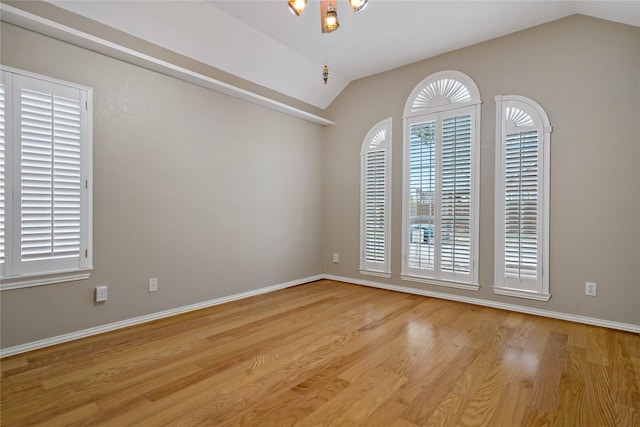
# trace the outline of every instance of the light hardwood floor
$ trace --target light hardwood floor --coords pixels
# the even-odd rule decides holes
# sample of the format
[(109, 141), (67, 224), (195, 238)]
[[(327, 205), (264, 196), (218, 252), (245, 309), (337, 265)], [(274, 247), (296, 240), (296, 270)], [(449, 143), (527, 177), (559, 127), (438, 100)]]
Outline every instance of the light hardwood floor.
[(74, 425), (139, 426), (180, 425), (251, 426), (467, 426), (640, 426), (640, 337), (635, 334), (470, 305), (324, 280), (2, 359), (1, 426), (41, 424), (61, 426)]

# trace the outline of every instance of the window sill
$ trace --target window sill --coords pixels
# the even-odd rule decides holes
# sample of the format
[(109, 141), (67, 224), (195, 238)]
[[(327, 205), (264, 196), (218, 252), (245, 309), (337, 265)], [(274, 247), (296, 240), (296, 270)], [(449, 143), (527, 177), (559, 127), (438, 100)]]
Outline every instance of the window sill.
[(359, 272), (364, 275), (374, 276), (384, 278), (390, 278), (392, 274), (386, 272), (369, 270), (360, 269)]
[(543, 301), (547, 301), (551, 298), (551, 294), (545, 293), (541, 293), (530, 291), (525, 291), (517, 289), (509, 288), (502, 288), (494, 286), (494, 293), (500, 295), (536, 300)]
[(2, 283), (0, 286), (0, 291), (47, 285), (52, 284), (72, 281), (83, 280), (89, 278), (93, 269), (77, 270), (52, 274), (34, 275), (11, 278), (2, 278)]
[(462, 289), (466, 290), (477, 291), (479, 290), (479, 284), (472, 284), (431, 279), (416, 276), (406, 275), (402, 275), (401, 278), (406, 281), (409, 281), (427, 284), (452, 288)]

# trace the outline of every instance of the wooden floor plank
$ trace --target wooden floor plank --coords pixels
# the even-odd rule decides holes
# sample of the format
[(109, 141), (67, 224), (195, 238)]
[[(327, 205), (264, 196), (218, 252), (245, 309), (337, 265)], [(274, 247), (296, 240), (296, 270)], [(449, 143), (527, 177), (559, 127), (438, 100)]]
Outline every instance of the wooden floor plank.
[(611, 382), (608, 370), (606, 366), (600, 364), (587, 362), (586, 366), (585, 415), (585, 419), (594, 425), (603, 426), (615, 425), (616, 419), (615, 406), (611, 392)]
[(46, 425), (53, 426), (57, 425), (64, 426), (69, 425), (83, 419), (95, 414), (99, 413), (99, 409), (96, 404), (92, 402), (82, 406), (66, 412), (47, 420), (37, 424), (38, 425)]
[(524, 417), (523, 424), (530, 425), (550, 425), (553, 421), (554, 412), (557, 407), (557, 401), (562, 373), (565, 367), (567, 335), (553, 331), (549, 335), (539, 359), (538, 369), (531, 395), (531, 399)]
[(371, 427), (386, 427), (392, 424), (397, 419), (401, 418), (403, 413), (407, 410), (407, 406), (391, 399), (388, 400), (380, 406), (364, 420), (361, 424)]
[(640, 411), (640, 389), (637, 378), (629, 353), (626, 349), (620, 333), (613, 333), (609, 338), (610, 345), (608, 350), (611, 355), (611, 365), (609, 370), (609, 374), (611, 381), (612, 392), (615, 403), (623, 407), (629, 407)]
[(99, 426), (215, 425), (220, 426), (368, 426), (400, 427), (478, 425), (493, 426), (559, 425), (640, 426), (640, 335), (608, 329), (327, 280), (322, 280), (34, 351), (0, 360), (1, 381), (0, 422), (2, 426), (44, 425)]
[(501, 395), (501, 398), (488, 425), (500, 427), (522, 426), (523, 420), (527, 406), (531, 397), (531, 388), (524, 384), (510, 381), (506, 386)]
[(585, 413), (585, 389), (586, 385), (585, 381), (586, 359), (586, 348), (568, 347), (568, 355), (559, 385), (558, 408), (556, 408), (553, 425), (558, 427), (565, 426), (578, 426), (586, 424)]

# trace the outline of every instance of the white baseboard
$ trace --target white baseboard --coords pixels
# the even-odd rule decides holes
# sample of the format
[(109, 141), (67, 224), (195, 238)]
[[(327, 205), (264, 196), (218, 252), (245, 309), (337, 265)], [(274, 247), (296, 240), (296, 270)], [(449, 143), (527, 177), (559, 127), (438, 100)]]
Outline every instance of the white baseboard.
[(426, 296), (483, 306), (552, 318), (564, 320), (636, 333), (640, 333), (640, 325), (630, 324), (565, 313), (533, 308), (487, 300), (419, 289), (380, 283), (372, 281), (324, 274), (322, 278), (343, 282), (389, 290)]
[(629, 324), (582, 316), (503, 303), (482, 299), (437, 292), (358, 279), (325, 274), (321, 274), (245, 292), (146, 315), (78, 331), (4, 349), (0, 349), (0, 357), (5, 357), (94, 335), (156, 320), (180, 314), (274, 291), (323, 279), (327, 279), (359, 285), (425, 296), (455, 301), (535, 315), (621, 330), (640, 334), (640, 325)]
[(40, 340), (0, 350), (0, 358), (22, 353), (29, 351), (54, 345), (102, 333), (140, 324), (200, 309), (209, 307), (274, 291), (307, 283), (322, 279), (323, 275), (317, 275), (253, 290), (202, 302), (137, 317), (107, 324), (74, 332)]

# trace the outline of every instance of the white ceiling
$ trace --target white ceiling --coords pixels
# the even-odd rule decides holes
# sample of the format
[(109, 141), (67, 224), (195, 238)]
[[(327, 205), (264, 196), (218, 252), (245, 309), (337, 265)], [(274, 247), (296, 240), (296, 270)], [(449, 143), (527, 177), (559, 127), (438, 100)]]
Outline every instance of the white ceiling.
[[(248, 0), (128, 1), (114, 0), (92, 1), (66, 1), (50, 0), (53, 4), (92, 19), (320, 108), (326, 108), (351, 81), (453, 50), (577, 13), (632, 25), (640, 26), (640, 1), (532, 1), (528, 0), (484, 1), (371, 0), (365, 10), (356, 15), (345, 0), (337, 0), (340, 29), (330, 34), (322, 34), (320, 30), (319, 1), (311, 0), (301, 17), (296, 17), (288, 9), (286, 0)], [(325, 64), (325, 58), (330, 70), (329, 84), (325, 86), (322, 81), (322, 69)]]

